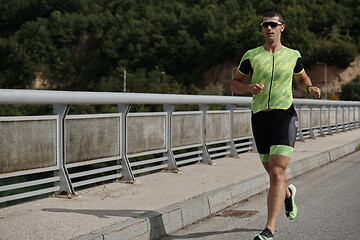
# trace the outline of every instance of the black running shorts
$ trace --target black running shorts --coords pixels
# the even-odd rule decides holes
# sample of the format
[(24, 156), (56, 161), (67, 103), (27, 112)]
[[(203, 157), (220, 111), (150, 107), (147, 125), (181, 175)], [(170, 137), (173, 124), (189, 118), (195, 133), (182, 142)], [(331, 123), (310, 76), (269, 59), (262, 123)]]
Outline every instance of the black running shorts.
[(266, 111), (262, 111), (252, 114), (252, 128), (258, 152), (263, 163), (264, 162), (268, 162), (269, 156), (273, 154), (278, 154), (287, 156), (291, 157), (295, 143), (296, 138), (297, 134), (297, 128), (298, 120), (296, 112), (292, 104), (292, 106), (286, 110), (279, 109), (275, 109)]

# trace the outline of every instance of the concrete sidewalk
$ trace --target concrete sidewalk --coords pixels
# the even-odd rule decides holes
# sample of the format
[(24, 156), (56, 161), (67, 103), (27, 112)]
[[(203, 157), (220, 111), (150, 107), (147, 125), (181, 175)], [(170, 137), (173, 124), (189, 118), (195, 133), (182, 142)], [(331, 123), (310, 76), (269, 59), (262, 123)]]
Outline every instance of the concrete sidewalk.
[[(193, 223), (233, 204), (268, 189), (268, 178), (260, 162), (256, 153), (245, 153), (236, 158), (224, 158), (216, 160), (214, 165), (197, 164), (181, 168), (182, 173), (159, 173), (137, 178), (138, 182), (134, 184), (114, 183), (103, 185), (78, 192), (80, 196), (72, 199), (60, 198), (49, 198), (0, 209), (0, 239), (125, 239), (155, 239)], [(310, 139), (296, 143), (295, 151), (287, 172), (289, 179), (297, 176), (353, 152), (360, 143), (360, 129), (323, 137), (319, 137), (315, 140)]]

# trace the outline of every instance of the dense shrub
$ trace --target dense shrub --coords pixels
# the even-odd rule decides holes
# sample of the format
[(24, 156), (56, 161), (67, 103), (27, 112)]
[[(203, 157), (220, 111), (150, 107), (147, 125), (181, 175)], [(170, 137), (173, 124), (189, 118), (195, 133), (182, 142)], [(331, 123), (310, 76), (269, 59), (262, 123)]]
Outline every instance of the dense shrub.
[(334, 65), (340, 68), (346, 68), (355, 58), (357, 53), (356, 46), (353, 44), (342, 40), (334, 42), (326, 40), (322, 40), (318, 42), (316, 46), (314, 60), (319, 61), (325, 62), (330, 65)]
[(332, 0), (323, 1), (297, 0), (223, 0), (166, 1), (160, 0), (69, 0), (65, 1), (47, 0), (14, 0), (10, 1), (0, 0), (0, 88), (30, 88), (35, 78), (40, 76), (47, 84), (48, 88), (67, 90), (122, 91), (122, 73), (125, 68), (130, 76), (127, 91), (138, 92), (159, 92), (158, 75), (165, 73), (160, 92), (190, 92), (193, 87), (204, 89), (202, 78), (204, 73), (213, 66), (227, 62), (237, 63), (246, 50), (260, 45), (264, 42), (259, 24), (264, 11), (271, 8), (281, 12), (285, 18), (286, 24), (283, 40), (285, 45), (300, 50), (306, 65), (319, 61), (345, 68), (353, 60), (356, 53), (356, 46), (359, 46), (359, 8), (357, 0), (338, 1)]
[(343, 85), (342, 88), (341, 92), (340, 97), (341, 100), (360, 101), (360, 75), (358, 75), (358, 76), (348, 83)]

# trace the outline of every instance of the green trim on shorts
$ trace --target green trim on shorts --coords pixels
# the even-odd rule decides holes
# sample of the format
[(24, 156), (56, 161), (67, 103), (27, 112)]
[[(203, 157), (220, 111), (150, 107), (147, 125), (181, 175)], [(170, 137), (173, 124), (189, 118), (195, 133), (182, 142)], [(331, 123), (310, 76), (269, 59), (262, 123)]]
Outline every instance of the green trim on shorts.
[(294, 149), (293, 147), (285, 145), (274, 145), (270, 147), (270, 155), (284, 155), (290, 157), (291, 157)]
[(267, 154), (259, 154), (259, 155), (261, 162), (265, 163), (268, 162), (269, 162), (269, 156), (271, 155)]
[(284, 155), (290, 157), (292, 157), (292, 155), (294, 148), (290, 146), (284, 145), (274, 145), (270, 147), (270, 154), (259, 154), (259, 155), (261, 162), (265, 163), (269, 162), (270, 155)]

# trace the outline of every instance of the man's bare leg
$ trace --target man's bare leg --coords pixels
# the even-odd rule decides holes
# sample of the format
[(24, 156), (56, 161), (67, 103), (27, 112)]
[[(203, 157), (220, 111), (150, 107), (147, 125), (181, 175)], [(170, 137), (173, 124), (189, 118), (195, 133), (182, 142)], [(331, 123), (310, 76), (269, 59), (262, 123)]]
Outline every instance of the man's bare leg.
[(290, 157), (283, 155), (271, 155), (268, 163), (263, 163), (264, 167), (268, 173), (270, 178), (270, 188), (268, 194), (267, 200), (268, 212), (268, 217), (266, 225), (266, 228), (270, 229), (274, 234), (276, 224), (284, 203), (285, 196), (290, 198), (290, 191), (288, 190), (286, 176), (286, 169), (290, 161)]

